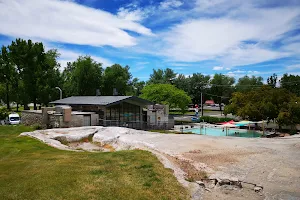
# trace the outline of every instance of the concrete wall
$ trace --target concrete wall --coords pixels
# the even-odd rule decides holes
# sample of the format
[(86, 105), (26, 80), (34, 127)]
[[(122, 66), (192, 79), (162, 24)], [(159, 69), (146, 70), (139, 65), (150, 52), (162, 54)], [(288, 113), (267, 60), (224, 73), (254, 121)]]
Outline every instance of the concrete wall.
[(54, 115), (49, 115), (49, 119), (50, 127), (55, 128), (60, 128), (75, 127), (79, 127), (83, 126), (83, 115), (72, 115), (71, 117), (71, 121), (69, 122), (64, 122), (63, 117), (63, 115), (62, 115), (52, 114)]
[(33, 110), (32, 111), (28, 110), (24, 110), (23, 112), (22, 110), (21, 119), (21, 123), (28, 126), (29, 125), (39, 125), (43, 127), (46, 127), (46, 124), (43, 123), (43, 116), (41, 111), (37, 111)]
[(91, 114), (91, 126), (94, 126), (99, 125), (99, 115), (97, 114)]

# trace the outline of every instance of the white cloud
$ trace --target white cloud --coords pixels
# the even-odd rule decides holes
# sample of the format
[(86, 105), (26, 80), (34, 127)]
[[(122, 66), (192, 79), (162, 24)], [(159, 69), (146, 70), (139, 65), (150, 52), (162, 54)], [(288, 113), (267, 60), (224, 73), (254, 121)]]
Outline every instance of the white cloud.
[(6, 35), (17, 37), (29, 37), (33, 39), (37, 39), (51, 41), (84, 45), (100, 46), (107, 45), (116, 47), (131, 46), (136, 44), (136, 39), (127, 33), (125, 30), (132, 31), (144, 35), (152, 35), (151, 30), (133, 21), (121, 19), (116, 16), (104, 11), (80, 5), (70, 1), (48, 0), (39, 1), (33, 0), (10, 0), (8, 1), (0, 1), (0, 33)]
[(239, 0), (230, 0), (230, 2), (227, 1), (229, 0), (196, 0), (194, 11), (199, 11), (207, 13), (220, 13), (225, 12), (229, 9), (231, 9), (238, 6), (242, 4), (242, 3), (247, 4), (246, 2), (243, 2)]
[(147, 65), (151, 63), (149, 62), (144, 62), (146, 61), (142, 62), (137, 62), (136, 65)]
[(147, 17), (147, 12), (142, 11), (144, 10), (139, 9), (135, 9), (135, 10), (128, 8), (121, 7), (120, 9), (119, 7), (118, 14), (117, 12), (118, 17), (125, 20), (138, 22), (143, 20), (143, 19)]
[(300, 71), (300, 64), (294, 64), (296, 65), (291, 65), (286, 67), (286, 68), (288, 71), (295, 70), (299, 69)]
[(184, 63), (172, 63), (169, 65), (174, 66), (192, 66), (190, 64)]
[(183, 2), (182, 2), (178, 0), (164, 0), (166, 1), (162, 1), (160, 4), (160, 8), (163, 9), (175, 8), (179, 7), (183, 5)]
[(217, 70), (215, 71), (219, 70), (223, 70), (225, 68), (220, 66), (215, 66), (214, 68), (213, 66), (213, 70)]
[[(73, 51), (60, 48), (56, 48), (60, 54), (61, 54), (59, 59), (58, 60), (58, 61), (61, 65), (61, 69), (59, 70), (63, 70), (66, 67), (68, 62), (72, 62), (76, 60), (79, 56), (83, 56), (88, 55), (82, 52), (77, 51)], [(114, 63), (108, 59), (95, 55), (91, 55), (90, 54), (91, 58), (100, 63), (102, 63), (102, 67), (105, 68), (112, 65)]]
[(287, 53), (274, 51), (267, 49), (263, 49), (265, 48), (258, 46), (260, 45), (244, 45), (242, 48), (241, 46), (228, 50), (221, 59), (224, 64), (224, 65), (229, 66), (246, 65), (263, 62), (268, 60), (272, 60), (290, 55)]
[(296, 55), (299, 55), (300, 53), (300, 47), (299, 49), (300, 45), (300, 42), (294, 42), (296, 43), (292, 43), (284, 45), (282, 48), (283, 51)]
[(269, 43), (281, 38), (283, 34), (298, 27), (300, 24), (294, 21), (300, 14), (300, 9), (292, 8), (257, 8), (249, 6), (230, 12), (226, 15), (216, 18), (199, 17), (190, 20), (186, 20), (179, 24), (175, 25), (168, 30), (160, 34), (164, 42), (164, 48), (159, 52), (163, 55), (175, 61), (190, 62), (195, 62), (214, 59), (220, 61), (227, 68), (238, 65), (244, 65), (258, 63), (291, 55), (290, 52), (282, 52), (281, 48), (278, 52), (267, 47)]
[(294, 35), (296, 36), (289, 37), (283, 40), (284, 43), (289, 43), (300, 42), (300, 35)]

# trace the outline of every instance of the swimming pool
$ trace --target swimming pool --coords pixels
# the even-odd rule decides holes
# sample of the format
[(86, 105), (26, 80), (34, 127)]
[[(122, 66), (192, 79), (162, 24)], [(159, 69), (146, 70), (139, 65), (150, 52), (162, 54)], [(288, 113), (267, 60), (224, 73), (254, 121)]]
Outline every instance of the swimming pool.
[(246, 130), (242, 129), (228, 129), (227, 132), (227, 136), (226, 134), (226, 129), (220, 128), (212, 128), (209, 127), (205, 128), (196, 128), (186, 129), (182, 132), (191, 132), (197, 134), (215, 136), (226, 136), (242, 137), (253, 138), (257, 137), (261, 137), (261, 134), (257, 132), (253, 131)]

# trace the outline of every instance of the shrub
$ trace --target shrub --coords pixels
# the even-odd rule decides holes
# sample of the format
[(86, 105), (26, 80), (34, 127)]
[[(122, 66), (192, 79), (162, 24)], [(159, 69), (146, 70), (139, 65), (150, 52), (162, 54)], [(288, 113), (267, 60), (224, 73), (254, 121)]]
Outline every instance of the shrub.
[(40, 125), (38, 124), (34, 124), (36, 125), (33, 125), (34, 130), (42, 130), (44, 128)]
[(289, 133), (291, 135), (297, 134), (297, 130), (295, 129), (291, 129)]
[(2, 120), (6, 118), (6, 116), (7, 118), (9, 114), (9, 110), (4, 107), (0, 107), (0, 120)]

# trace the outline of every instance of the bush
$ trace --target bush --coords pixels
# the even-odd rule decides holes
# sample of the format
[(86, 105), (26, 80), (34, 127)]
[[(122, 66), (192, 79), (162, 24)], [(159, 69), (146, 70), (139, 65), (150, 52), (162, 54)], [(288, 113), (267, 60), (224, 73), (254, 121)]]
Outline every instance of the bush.
[(295, 129), (291, 129), (289, 133), (290, 135), (294, 135), (297, 134), (297, 130)]
[(200, 117), (199, 121), (201, 122), (205, 121), (204, 122), (215, 124), (218, 123), (227, 122), (235, 119), (231, 118), (226, 118), (228, 117), (222, 118), (207, 116), (202, 116), (204, 117)]
[(0, 120), (2, 120), (6, 118), (6, 116), (7, 118), (9, 114), (9, 110), (4, 107), (0, 107)]
[(34, 130), (42, 130), (44, 128), (40, 125), (38, 124), (34, 124), (36, 125), (33, 125)]

